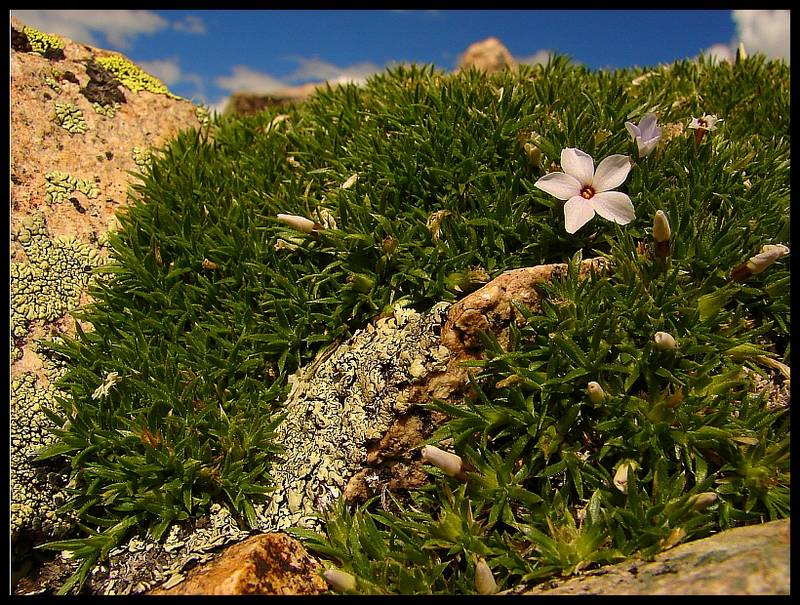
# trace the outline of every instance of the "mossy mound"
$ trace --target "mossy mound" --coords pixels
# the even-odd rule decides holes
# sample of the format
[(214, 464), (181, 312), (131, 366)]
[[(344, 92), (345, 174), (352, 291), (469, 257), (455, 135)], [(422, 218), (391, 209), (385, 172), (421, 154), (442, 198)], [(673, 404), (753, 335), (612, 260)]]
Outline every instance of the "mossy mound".
[[(484, 395), (465, 409), (444, 407), (454, 418), (436, 437), (454, 437), (455, 449), (480, 469), (484, 482), (459, 484), (440, 476), (416, 497), (415, 512), (344, 511), (328, 524), (330, 535), (311, 544), (359, 578), (359, 591), (472, 592), (476, 557), (486, 558), (501, 587), (550, 577), (736, 524), (788, 515), (788, 417), (749, 393), (742, 365), (758, 370), (757, 355), (786, 356), (789, 345), (789, 272), (785, 260), (741, 285), (730, 282), (729, 273), (769, 243), (789, 243), (789, 66), (755, 57), (735, 63), (680, 62), (652, 70), (590, 71), (558, 56), (548, 64), (487, 77), (476, 71), (447, 75), (430, 68), (400, 67), (374, 77), (362, 88), (351, 85), (318, 91), (302, 105), (247, 118), (221, 117), (206, 131), (184, 133), (152, 158), (110, 243), (114, 252), (113, 279), (94, 288), (95, 304), (81, 314), (95, 329), (56, 347), (71, 368), (59, 385), (68, 395), (56, 424), (70, 423), (46, 454), (72, 456), (74, 495), (69, 504), (98, 535), (54, 546), (74, 550), (90, 564), (125, 536), (134, 519), (160, 537), (173, 521), (192, 517), (225, 499), (245, 522), (252, 519), (252, 501), (268, 493), (273, 436), (290, 374), (324, 348), (400, 304), (425, 311), (441, 300), (451, 301), (508, 269), (606, 254), (616, 272), (579, 285), (573, 272), (550, 290), (552, 301), (516, 335), (510, 352), (491, 347), (479, 385)], [(556, 170), (563, 148), (578, 148), (596, 159), (626, 153), (636, 160), (622, 189), (633, 201), (637, 218), (623, 227), (596, 217), (573, 236), (564, 231), (563, 203), (533, 186), (547, 171)], [(636, 120), (655, 111), (665, 132), (656, 153), (640, 159), (623, 122)], [(670, 217), (670, 257), (664, 265), (645, 253), (657, 209)], [(723, 120), (698, 143), (687, 125), (705, 113)], [(652, 344), (659, 330), (675, 335), (680, 349), (665, 352)], [(598, 404), (585, 394), (588, 381), (602, 383), (607, 397)], [(276, 218), (278, 214), (300, 215), (299, 230)], [(627, 471), (627, 494), (618, 488), (621, 467)], [(113, 372), (117, 380), (97, 397), (98, 389)]]

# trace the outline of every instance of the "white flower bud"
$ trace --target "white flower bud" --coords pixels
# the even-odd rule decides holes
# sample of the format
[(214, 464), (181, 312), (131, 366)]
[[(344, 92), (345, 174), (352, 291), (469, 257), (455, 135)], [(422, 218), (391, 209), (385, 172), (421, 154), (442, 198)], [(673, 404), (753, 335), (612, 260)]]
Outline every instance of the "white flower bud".
[(605, 399), (606, 395), (603, 389), (599, 383), (595, 381), (592, 381), (587, 384), (587, 389), (589, 396), (590, 400), (595, 404), (599, 404)]
[(485, 560), (481, 558), (476, 565), (475, 578), (475, 584), (477, 592), (482, 595), (489, 595), (497, 593), (497, 585), (491, 570)]
[(624, 494), (627, 494), (628, 490), (628, 474), (631, 469), (635, 470), (637, 467), (636, 463), (630, 460), (626, 460), (619, 465), (613, 479), (613, 483), (616, 488)]
[(277, 218), (296, 230), (309, 234), (313, 233), (319, 226), (313, 221), (305, 217), (287, 214), (278, 214)]
[(665, 242), (669, 240), (671, 233), (669, 222), (666, 215), (662, 210), (658, 210), (655, 215), (653, 227), (653, 237), (656, 242)]
[(673, 350), (677, 348), (677, 344), (675, 338), (668, 333), (659, 331), (654, 335), (654, 339), (656, 347), (662, 350), (672, 349)]
[(713, 492), (706, 492), (694, 495), (689, 499), (692, 509), (696, 511), (701, 511), (712, 505), (717, 499), (717, 494)]
[(750, 258), (747, 262), (747, 266), (752, 274), (759, 274), (772, 264), (790, 251), (787, 246), (779, 244), (776, 245), (770, 244), (762, 247), (761, 252), (757, 255)]
[(421, 452), (423, 461), (431, 463), (449, 476), (454, 477), (461, 474), (464, 467), (463, 462), (460, 456), (442, 450), (434, 446), (428, 445), (423, 447)]
[(356, 590), (356, 578), (349, 573), (334, 569), (329, 569), (322, 574), (333, 590), (340, 592), (351, 592)]

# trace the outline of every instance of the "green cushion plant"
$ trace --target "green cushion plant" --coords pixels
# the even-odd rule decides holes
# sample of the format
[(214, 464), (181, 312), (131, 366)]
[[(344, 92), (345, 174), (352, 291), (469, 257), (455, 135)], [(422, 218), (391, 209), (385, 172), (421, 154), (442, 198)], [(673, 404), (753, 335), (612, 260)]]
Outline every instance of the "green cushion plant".
[[(72, 497), (64, 508), (80, 513), (80, 536), (48, 547), (73, 551), (84, 564), (63, 590), (74, 590), (95, 563), (140, 526), (160, 538), (174, 521), (200, 516), (216, 501), (225, 501), (245, 523), (254, 523), (253, 502), (270, 496), (269, 469), (281, 452), (271, 443), (290, 375), (318, 352), (401, 303), (423, 311), (442, 300), (451, 301), (508, 269), (569, 260), (570, 272), (550, 285), (540, 314), (520, 307), (527, 321), (506, 351), (487, 335), (487, 360), (476, 363), (475, 400), (429, 403), (451, 417), (429, 441), (453, 440), (448, 446), (477, 469), (463, 483), (432, 469), (430, 484), (382, 507), (379, 501), (331, 512), (324, 535), (296, 529), (310, 549), (356, 579), (333, 585), (360, 592), (472, 593), (479, 558), (487, 562), (500, 589), (537, 582), (639, 552), (649, 556), (686, 538), (789, 514), (789, 417), (750, 389), (753, 373), (764, 373), (764, 356), (781, 360), (789, 355), (789, 274), (786, 259), (740, 283), (729, 275), (767, 244), (789, 244), (789, 67), (758, 56), (729, 63), (682, 61), (652, 70), (591, 71), (559, 55), (546, 64), (488, 76), (475, 71), (447, 75), (429, 67), (397, 66), (366, 83), (319, 90), (303, 105), (248, 117), (219, 116), (207, 129), (182, 133), (155, 155), (135, 186), (118, 234), (109, 237), (115, 260), (92, 293), (96, 302), (79, 314), (95, 328), (52, 348), (71, 368), (59, 383), (61, 411), (51, 414), (59, 440), (40, 457), (69, 459)], [(577, 148), (597, 159), (624, 153), (634, 159), (630, 174), (620, 187), (632, 200), (636, 217), (624, 226), (596, 217), (572, 235), (565, 231), (563, 203), (534, 185), (557, 165), (565, 148)], [(654, 111), (665, 132), (656, 150), (641, 158), (624, 124)], [(653, 256), (652, 225), (657, 209), (670, 217), (669, 256)], [(614, 271), (580, 282), (575, 269), (580, 258), (606, 256)], [(707, 113), (723, 119), (697, 143), (688, 125)], [(306, 217), (310, 234), (277, 218), (278, 213)], [(665, 331), (677, 341), (675, 350), (656, 347), (654, 334)]]

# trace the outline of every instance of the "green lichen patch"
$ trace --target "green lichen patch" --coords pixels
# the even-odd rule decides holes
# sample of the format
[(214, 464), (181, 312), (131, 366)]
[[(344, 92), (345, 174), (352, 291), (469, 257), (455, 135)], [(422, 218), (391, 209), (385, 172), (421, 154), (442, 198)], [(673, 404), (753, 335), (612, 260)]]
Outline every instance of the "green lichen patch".
[(28, 262), (11, 262), (10, 267), (11, 307), (11, 333), (14, 338), (21, 339), (26, 337), (30, 323), (34, 321), (52, 322), (62, 317), (65, 313), (78, 307), (82, 294), (90, 283), (92, 270), (104, 263), (97, 250), (73, 237), (61, 237), (50, 239), (42, 215), (34, 215), (29, 222), (12, 233), (12, 242), (17, 242), (22, 247)]
[(84, 194), (90, 199), (98, 198), (100, 191), (94, 181), (90, 181), (79, 179), (61, 171), (55, 171), (45, 174), (46, 186), (46, 190), (45, 201), (50, 205), (66, 201), (73, 193), (77, 191)]
[(74, 105), (70, 103), (55, 103), (55, 119), (61, 126), (72, 134), (82, 134), (86, 132), (87, 126), (82, 111)]
[(140, 68), (126, 59), (118, 55), (111, 55), (97, 58), (96, 61), (99, 65), (107, 70), (126, 87), (135, 93), (144, 90), (157, 94), (163, 94), (176, 99), (181, 98), (172, 94), (162, 82), (153, 76), (145, 72)]
[(66, 485), (68, 476), (60, 466), (52, 463), (38, 463), (35, 458), (45, 448), (53, 444), (56, 439), (52, 433), (53, 424), (46, 414), (58, 408), (54, 398), (55, 390), (39, 383), (34, 375), (28, 372), (12, 382), (10, 409), (10, 488), (11, 495), (10, 512), (11, 536), (15, 537), (22, 532), (42, 534), (50, 538), (59, 537), (72, 527), (76, 518), (74, 514), (63, 514), (58, 508), (67, 500)]
[(45, 83), (57, 93), (60, 94), (62, 90), (57, 80), (49, 76), (44, 77)]
[(92, 106), (95, 112), (106, 117), (110, 118), (114, 117), (118, 108), (120, 107), (120, 103), (114, 103), (103, 105), (97, 103), (93, 103)]
[(132, 150), (132, 156), (133, 160), (136, 165), (141, 167), (145, 167), (150, 165), (152, 160), (151, 157), (151, 153), (149, 149), (144, 149), (135, 145)]
[(50, 60), (61, 60), (65, 58), (64, 50), (64, 43), (58, 36), (47, 34), (29, 26), (25, 26), (22, 33), (26, 36), (32, 52), (34, 52)]

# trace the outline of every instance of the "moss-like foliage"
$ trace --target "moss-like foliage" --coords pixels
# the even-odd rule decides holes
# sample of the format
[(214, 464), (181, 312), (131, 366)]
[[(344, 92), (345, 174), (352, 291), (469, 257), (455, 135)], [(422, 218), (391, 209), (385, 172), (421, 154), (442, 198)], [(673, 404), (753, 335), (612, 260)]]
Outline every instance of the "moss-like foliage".
[(96, 63), (109, 72), (123, 85), (134, 92), (146, 90), (155, 94), (164, 94), (173, 98), (181, 98), (172, 94), (162, 82), (153, 76), (145, 72), (140, 68), (126, 59), (118, 55), (110, 55), (96, 58)]
[[(371, 502), (356, 511), (339, 509), (322, 536), (303, 535), (313, 549), (355, 577), (359, 592), (473, 593), (476, 557), (485, 558), (501, 588), (544, 579), (641, 551), (646, 554), (717, 529), (789, 514), (788, 415), (750, 392), (745, 367), (760, 373), (759, 354), (782, 358), (789, 350), (789, 272), (785, 258), (742, 284), (730, 281), (730, 271), (770, 243), (789, 243), (789, 68), (758, 56), (738, 63), (677, 62), (642, 80), (644, 70), (590, 71), (558, 56), (547, 64), (489, 77), (473, 71), (448, 76), (431, 68), (399, 67), (370, 79), (367, 85), (320, 90), (302, 105), (245, 118), (221, 117), (208, 131), (184, 132), (153, 158), (111, 243), (114, 253), (113, 280), (95, 289), (96, 305), (81, 313), (96, 329), (56, 347), (71, 368), (60, 383), (69, 396), (56, 420), (71, 422), (48, 455), (71, 455), (75, 493), (66, 508), (81, 511), (92, 537), (52, 545), (86, 558), (82, 573), (121, 538), (133, 518), (160, 537), (172, 521), (205, 513), (214, 501), (225, 500), (246, 522), (252, 519), (252, 503), (269, 490), (270, 436), (287, 390), (287, 377), (321, 349), (402, 303), (423, 311), (442, 300), (451, 301), (507, 269), (605, 255), (614, 273), (579, 283), (574, 271), (549, 287), (541, 314), (520, 308), (526, 318), (506, 351), (487, 338), (487, 358), (475, 380), (477, 400), (435, 405), (452, 418), (435, 434), (479, 470), (464, 484), (437, 473), (406, 502)], [(627, 153), (636, 161), (621, 188), (633, 201), (637, 218), (623, 227), (597, 217), (573, 236), (564, 231), (564, 203), (534, 186), (547, 170), (557, 170), (563, 148), (578, 148), (596, 159)], [(623, 124), (655, 111), (665, 132), (657, 152), (641, 159)], [(651, 254), (653, 216), (660, 208), (671, 221), (670, 257), (662, 263)], [(697, 144), (686, 126), (705, 113), (723, 120)], [(679, 348), (662, 351), (653, 339), (660, 330), (674, 336)], [(120, 378), (102, 401), (92, 396), (112, 371)], [(586, 394), (589, 381), (600, 383), (606, 396), (596, 401)], [(275, 218), (279, 213), (303, 216), (296, 229)]]

